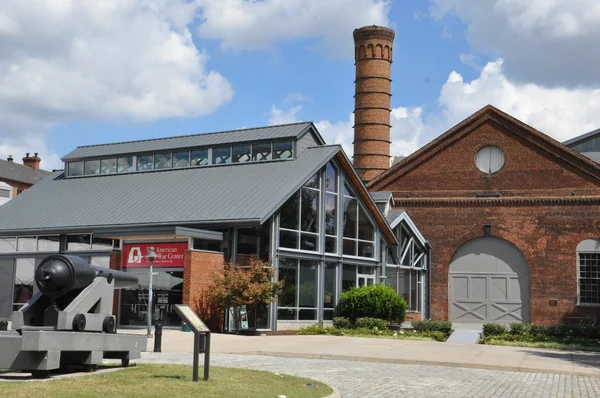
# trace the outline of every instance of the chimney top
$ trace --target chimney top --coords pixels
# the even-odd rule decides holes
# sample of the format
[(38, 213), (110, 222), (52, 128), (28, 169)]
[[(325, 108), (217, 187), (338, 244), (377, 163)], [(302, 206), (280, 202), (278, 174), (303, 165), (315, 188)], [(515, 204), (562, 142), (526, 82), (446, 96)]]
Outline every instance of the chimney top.
[(37, 151), (36, 154), (35, 152), (33, 157), (30, 157), (30, 153), (28, 151), (23, 159), (23, 165), (26, 166), (30, 167), (38, 171), (41, 160), (39, 157)]
[(13, 162), (13, 157), (12, 155), (8, 155), (7, 160), (9, 162)]

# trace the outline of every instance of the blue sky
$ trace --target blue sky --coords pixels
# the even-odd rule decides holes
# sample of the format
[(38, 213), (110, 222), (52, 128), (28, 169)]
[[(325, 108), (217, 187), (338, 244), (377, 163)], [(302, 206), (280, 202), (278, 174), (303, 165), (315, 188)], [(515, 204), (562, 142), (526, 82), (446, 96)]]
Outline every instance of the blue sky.
[[(566, 139), (600, 126), (598, 81), (586, 70), (598, 67), (595, 58), (591, 63), (584, 44), (599, 37), (594, 19), (600, 12), (582, 6), (587, 0), (575, 2), (547, 0), (541, 12), (526, 0), (496, 0), (475, 4), (467, 0), (331, 0), (323, 8), (317, 0), (266, 0), (250, 3), (240, 0), (146, 0), (108, 1), (106, 8), (75, 0), (59, 7), (52, 1), (34, 11), (15, 0), (0, 6), (8, 17), (0, 20), (0, 45), (7, 49), (0, 58), (8, 88), (0, 90), (0, 123), (4, 119), (0, 155), (23, 156), (25, 151), (41, 152), (43, 168), (61, 167), (58, 159), (77, 146), (190, 134), (297, 121), (314, 121), (329, 143), (340, 143), (351, 153), (354, 76), (352, 30), (363, 25), (380, 24), (395, 29), (392, 98), (392, 155), (407, 155), (489, 102), (558, 139)], [(558, 47), (553, 70), (535, 61)], [(64, 26), (56, 32), (48, 33), (52, 26)], [(29, 25), (32, 33), (20, 28)], [(568, 51), (570, 62), (561, 52)]]

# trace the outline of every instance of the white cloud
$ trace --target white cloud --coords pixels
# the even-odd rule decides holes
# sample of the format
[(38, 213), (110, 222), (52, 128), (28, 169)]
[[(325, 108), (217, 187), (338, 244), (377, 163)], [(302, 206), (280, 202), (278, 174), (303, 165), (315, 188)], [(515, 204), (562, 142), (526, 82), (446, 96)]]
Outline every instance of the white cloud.
[(258, 1), (236, 0), (197, 0), (202, 8), (203, 21), (199, 28), (199, 33), (202, 38), (220, 40), (223, 49), (247, 50), (266, 49), (279, 42), (289, 42), (301, 39), (322, 39), (321, 46), (326, 53), (346, 56), (352, 53), (352, 31), (356, 28), (367, 25), (389, 25), (388, 15), (390, 0), (268, 0)]
[(523, 82), (532, 82), (546, 86), (558, 86), (599, 85), (598, 71), (600, 67), (600, 52), (596, 51), (600, 29), (600, 3), (596, 0), (488, 0), (484, 1), (462, 0), (429, 0), (434, 4), (430, 12), (434, 18), (445, 20), (456, 16), (468, 25), (467, 36), (476, 49), (491, 54), (494, 58), (499, 56), (505, 59), (505, 72), (509, 78)]
[[(486, 105), (491, 104), (559, 141), (563, 141), (600, 127), (600, 89), (551, 89), (533, 84), (521, 84), (508, 80), (503, 71), (503, 61), (499, 59), (489, 63), (483, 68), (479, 77), (470, 81), (465, 81), (461, 75), (454, 71), (450, 73), (446, 82), (442, 87), (438, 99), (438, 108), (425, 112), (424, 108), (418, 106), (393, 108), (391, 115), (391, 156), (406, 156), (415, 151)], [(352, 115), (348, 121), (321, 121), (315, 124), (328, 144), (341, 144), (348, 155), (352, 156), (353, 122)]]
[(312, 102), (312, 98), (303, 94), (299, 92), (292, 92), (287, 94), (285, 99), (283, 100), (284, 104), (288, 104), (296, 102)]
[(303, 107), (300, 105), (293, 107), (287, 110), (283, 110), (278, 108), (274, 105), (272, 105), (269, 116), (268, 123), (271, 125), (285, 124), (298, 122), (296, 115)]
[[(206, 69), (208, 55), (194, 46), (187, 24), (197, 17), (197, 5), (181, 0), (126, 0), (39, 2), (12, 0), (4, 3), (0, 15), (0, 120), (3, 145), (0, 150), (5, 157), (7, 150), (16, 151), (40, 152), (44, 168), (48, 168), (52, 156), (44, 144), (44, 136), (52, 126), (77, 121), (150, 121), (168, 117), (199, 116), (209, 114), (231, 100), (233, 93), (230, 83), (218, 73)], [(14, 152), (15, 159), (20, 159), (20, 155)]]

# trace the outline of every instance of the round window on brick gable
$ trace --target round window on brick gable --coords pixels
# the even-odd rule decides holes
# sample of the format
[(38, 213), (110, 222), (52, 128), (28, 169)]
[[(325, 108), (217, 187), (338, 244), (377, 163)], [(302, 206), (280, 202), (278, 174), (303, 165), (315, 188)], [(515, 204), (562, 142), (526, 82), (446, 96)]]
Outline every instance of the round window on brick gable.
[(485, 173), (494, 173), (499, 171), (503, 167), (505, 159), (504, 152), (499, 148), (495, 146), (485, 146), (478, 151), (476, 155), (475, 161), (477, 168), (481, 171)]

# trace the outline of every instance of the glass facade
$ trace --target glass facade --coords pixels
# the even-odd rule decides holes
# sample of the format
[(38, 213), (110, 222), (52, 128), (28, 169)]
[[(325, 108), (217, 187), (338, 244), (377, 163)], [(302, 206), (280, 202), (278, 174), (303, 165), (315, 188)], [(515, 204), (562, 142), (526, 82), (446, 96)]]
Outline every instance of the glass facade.
[(313, 321), (317, 320), (317, 311), (318, 267), (319, 263), (317, 261), (292, 259), (280, 259), (279, 272), (279, 280), (285, 281), (282, 294), (279, 297), (278, 320), (306, 320)]

